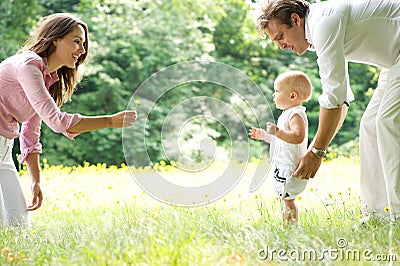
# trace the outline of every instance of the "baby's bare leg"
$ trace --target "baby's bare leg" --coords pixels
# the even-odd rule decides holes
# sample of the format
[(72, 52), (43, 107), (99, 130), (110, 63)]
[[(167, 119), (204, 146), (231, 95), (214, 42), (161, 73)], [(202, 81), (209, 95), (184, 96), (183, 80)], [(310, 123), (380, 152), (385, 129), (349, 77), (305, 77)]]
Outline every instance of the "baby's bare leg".
[(295, 204), (295, 200), (293, 199), (291, 200), (284, 200), (283, 220), (283, 222), (284, 226), (289, 225), (297, 225), (298, 223), (298, 213), (297, 208)]

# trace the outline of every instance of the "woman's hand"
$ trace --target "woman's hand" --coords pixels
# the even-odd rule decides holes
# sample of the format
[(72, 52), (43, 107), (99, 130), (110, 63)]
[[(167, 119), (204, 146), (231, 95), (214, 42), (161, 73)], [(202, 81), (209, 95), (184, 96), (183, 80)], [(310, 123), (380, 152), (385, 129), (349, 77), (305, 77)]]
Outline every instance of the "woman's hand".
[(39, 154), (37, 153), (30, 153), (26, 158), (26, 162), (29, 174), (31, 178), (31, 185), (32, 199), (32, 203), (31, 205), (27, 207), (27, 211), (32, 211), (38, 209), (41, 205), (43, 200), (43, 196), (40, 185), (40, 175), (39, 158)]
[(128, 127), (132, 125), (137, 119), (137, 112), (132, 110), (125, 110), (127, 111), (122, 111), (115, 114), (111, 115), (111, 122), (112, 126), (110, 127), (117, 128)]
[(110, 115), (93, 116), (83, 117), (81, 121), (72, 127), (68, 128), (68, 132), (73, 133), (78, 133), (85, 132), (107, 128), (119, 128), (128, 127), (132, 125), (137, 119), (137, 112), (132, 110), (126, 110)]
[(33, 197), (31, 205), (27, 207), (27, 211), (32, 211), (37, 209), (41, 206), (43, 199), (43, 195), (41, 190), (40, 183), (36, 183), (34, 181), (31, 186), (32, 196)]

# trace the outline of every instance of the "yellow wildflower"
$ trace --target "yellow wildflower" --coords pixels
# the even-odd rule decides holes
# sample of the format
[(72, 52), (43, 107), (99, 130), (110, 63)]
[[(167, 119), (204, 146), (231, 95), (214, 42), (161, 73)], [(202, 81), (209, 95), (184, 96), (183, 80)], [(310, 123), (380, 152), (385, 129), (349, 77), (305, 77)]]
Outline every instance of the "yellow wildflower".
[(8, 254), (9, 250), (9, 248), (8, 247), (4, 247), (1, 251), (2, 254)]
[(232, 254), (229, 258), (228, 256), (228, 262), (233, 264), (236, 265), (242, 265), (246, 263), (246, 259), (245, 258), (242, 254), (238, 253), (237, 253), (233, 255)]
[(14, 261), (14, 254), (12, 253), (8, 253), (7, 257), (6, 261), (7, 259), (7, 263), (10, 263)]

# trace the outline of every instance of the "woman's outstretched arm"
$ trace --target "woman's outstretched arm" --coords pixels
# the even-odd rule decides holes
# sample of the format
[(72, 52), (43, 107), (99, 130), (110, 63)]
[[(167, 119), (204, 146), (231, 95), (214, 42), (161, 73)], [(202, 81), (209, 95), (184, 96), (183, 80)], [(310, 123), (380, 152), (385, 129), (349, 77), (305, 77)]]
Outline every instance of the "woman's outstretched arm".
[(67, 132), (74, 133), (86, 132), (106, 128), (121, 128), (130, 126), (137, 120), (137, 115), (136, 111), (130, 110), (126, 110), (128, 111), (123, 111), (116, 113), (112, 115), (108, 115), (87, 117), (83, 116), (82, 120), (75, 125), (69, 128)]

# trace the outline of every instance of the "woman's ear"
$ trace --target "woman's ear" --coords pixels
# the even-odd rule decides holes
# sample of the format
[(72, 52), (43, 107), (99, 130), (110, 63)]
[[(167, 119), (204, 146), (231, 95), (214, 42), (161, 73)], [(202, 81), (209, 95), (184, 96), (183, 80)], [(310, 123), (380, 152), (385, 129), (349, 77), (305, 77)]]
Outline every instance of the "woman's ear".
[(55, 41), (54, 39), (53, 44), (56, 48), (58, 44), (58, 39), (56, 40)]

